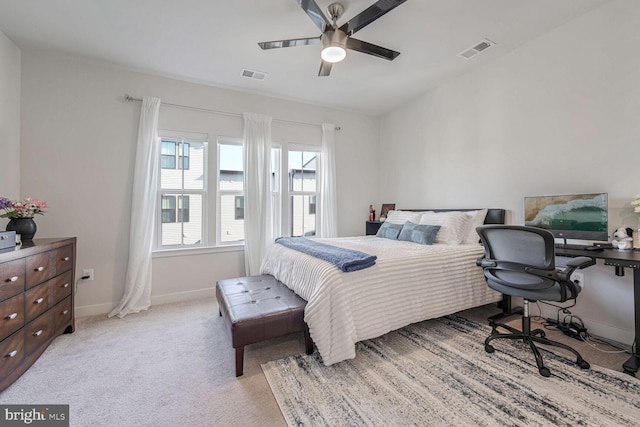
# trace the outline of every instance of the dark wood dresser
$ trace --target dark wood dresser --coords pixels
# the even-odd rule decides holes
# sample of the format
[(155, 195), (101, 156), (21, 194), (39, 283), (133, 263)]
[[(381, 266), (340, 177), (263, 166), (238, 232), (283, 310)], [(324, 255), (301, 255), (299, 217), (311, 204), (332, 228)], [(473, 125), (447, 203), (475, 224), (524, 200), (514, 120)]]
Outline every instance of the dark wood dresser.
[(0, 391), (4, 390), (23, 374), (47, 348), (54, 338), (64, 333), (72, 333), (75, 328), (73, 292), (75, 279), (76, 239), (77, 238), (52, 238), (24, 241), (20, 249), (5, 251), (0, 251)]

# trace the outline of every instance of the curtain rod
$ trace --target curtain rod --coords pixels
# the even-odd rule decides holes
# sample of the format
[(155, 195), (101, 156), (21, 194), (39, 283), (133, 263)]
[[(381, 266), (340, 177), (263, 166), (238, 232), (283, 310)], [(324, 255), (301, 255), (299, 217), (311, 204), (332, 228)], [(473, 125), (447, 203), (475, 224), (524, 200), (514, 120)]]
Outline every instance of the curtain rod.
[[(242, 114), (222, 111), (204, 108), (171, 103), (161, 101), (161, 104), (172, 107), (212, 113), (217, 114), (230, 116), (237, 117), (242, 117)], [(313, 123), (301, 122), (279, 119), (272, 119), (273, 121), (298, 125), (312, 126), (317, 127), (321, 127), (321, 125)], [(142, 102), (142, 99), (133, 97), (127, 94), (124, 95), (124, 100), (128, 102), (139, 101), (137, 102)], [(338, 126), (334, 126), (336, 131), (340, 131), (342, 127)]]

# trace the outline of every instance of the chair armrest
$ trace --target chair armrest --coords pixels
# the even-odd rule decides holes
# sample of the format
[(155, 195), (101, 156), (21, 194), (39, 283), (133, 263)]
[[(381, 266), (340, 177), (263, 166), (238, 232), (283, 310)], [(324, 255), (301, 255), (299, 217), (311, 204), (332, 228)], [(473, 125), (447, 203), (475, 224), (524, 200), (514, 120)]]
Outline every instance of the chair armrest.
[(483, 268), (492, 267), (496, 267), (497, 265), (496, 261), (488, 259), (483, 257), (484, 258), (478, 258), (476, 261), (476, 265)]
[(583, 257), (576, 257), (569, 260), (566, 264), (566, 268), (560, 271), (558, 271), (557, 275), (559, 279), (570, 282), (570, 278), (573, 272), (577, 269), (582, 269), (590, 266), (595, 265), (596, 262), (593, 258), (581, 256)]
[(566, 264), (569, 267), (573, 267), (578, 269), (582, 269), (596, 264), (596, 263), (595, 259), (588, 257), (580, 256), (582, 257), (576, 257), (569, 260)]

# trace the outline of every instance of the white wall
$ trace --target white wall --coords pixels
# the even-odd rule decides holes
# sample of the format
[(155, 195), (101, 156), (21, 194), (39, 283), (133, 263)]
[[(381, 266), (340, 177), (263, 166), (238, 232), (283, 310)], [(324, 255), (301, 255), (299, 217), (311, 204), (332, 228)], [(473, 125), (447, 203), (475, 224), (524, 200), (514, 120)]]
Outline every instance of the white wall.
[[(247, 111), (268, 114), (275, 118), (308, 123), (330, 122), (343, 127), (336, 135), (339, 224), (340, 235), (363, 234), (368, 205), (377, 197), (378, 188), (367, 178), (377, 173), (378, 120), (372, 117), (132, 72), (103, 64), (24, 49), (22, 55), (22, 194), (46, 200), (50, 206), (49, 213), (37, 218), (38, 228), (37, 237), (78, 236), (77, 269), (95, 268), (95, 280), (80, 283), (76, 298), (77, 316), (108, 312), (121, 299), (127, 263), (132, 176), (140, 103), (123, 101), (124, 94), (156, 96), (167, 102), (236, 113)], [(232, 250), (195, 255), (153, 258), (153, 303), (212, 295), (216, 280), (243, 275), (244, 265), (242, 252)], [(160, 114), (160, 128), (238, 137), (242, 136), (242, 122), (240, 118), (162, 106)], [(273, 140), (287, 142), (320, 141), (320, 128), (274, 122)]]
[[(640, 57), (634, 53), (640, 43), (640, 1), (624, 0), (612, 2), (517, 49), (478, 70), (454, 79), (384, 117), (381, 123), (380, 166), (380, 197), (386, 201), (396, 202), (398, 207), (500, 207), (510, 210), (510, 223), (523, 224), (523, 197), (528, 195), (566, 194), (588, 192), (609, 192), (610, 230), (623, 225), (634, 227), (640, 225), (629, 204), (631, 198), (640, 192), (640, 84)], [(613, 268), (600, 265), (585, 271), (586, 288), (572, 312), (584, 318), (591, 332), (630, 344), (634, 335), (632, 271), (627, 269), (625, 278), (615, 278)]]
[[(2, 164), (0, 168), (0, 197), (7, 197), (11, 199), (16, 199), (20, 197), (20, 92), (21, 50), (0, 31), (0, 141)], [(8, 220), (0, 218), (0, 229), (3, 230)]]

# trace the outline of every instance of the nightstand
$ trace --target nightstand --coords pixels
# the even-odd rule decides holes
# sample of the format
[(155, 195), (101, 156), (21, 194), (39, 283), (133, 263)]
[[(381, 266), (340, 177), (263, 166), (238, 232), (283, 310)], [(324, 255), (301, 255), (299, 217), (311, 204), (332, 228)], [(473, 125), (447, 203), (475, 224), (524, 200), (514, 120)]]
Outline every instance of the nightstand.
[(381, 226), (382, 223), (379, 221), (366, 221), (366, 235), (376, 235), (376, 234)]

